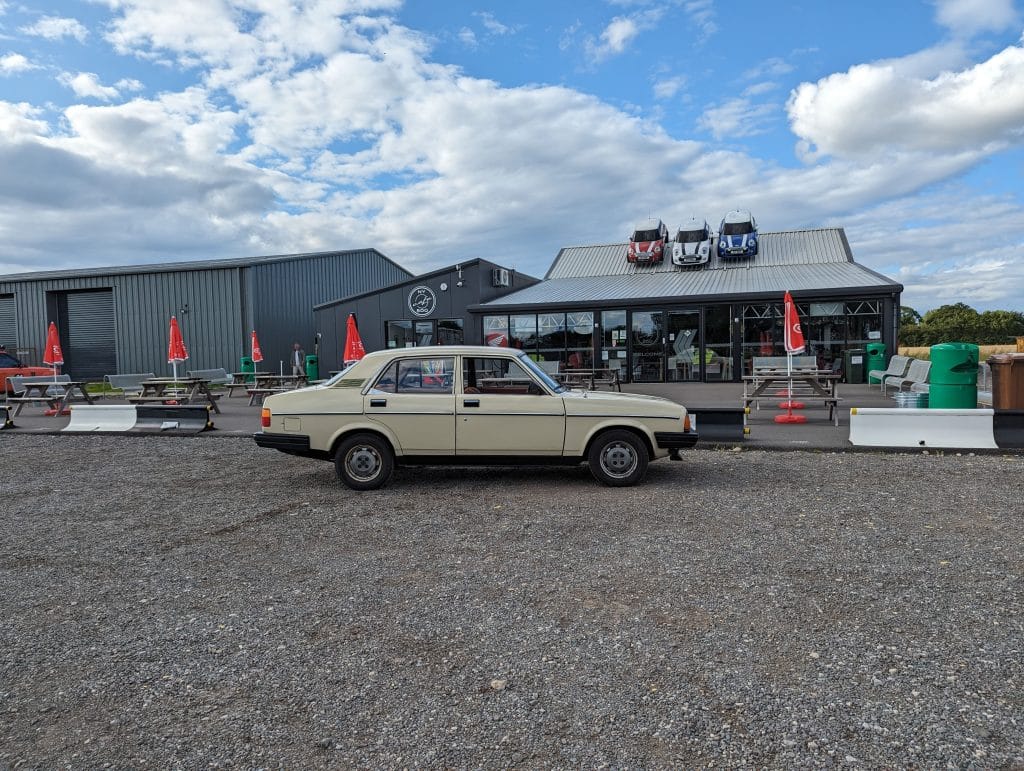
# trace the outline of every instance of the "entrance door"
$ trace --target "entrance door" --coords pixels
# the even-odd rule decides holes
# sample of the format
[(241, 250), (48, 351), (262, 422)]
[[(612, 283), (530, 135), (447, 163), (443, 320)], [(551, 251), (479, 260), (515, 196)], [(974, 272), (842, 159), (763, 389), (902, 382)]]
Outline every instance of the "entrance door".
[(702, 377), (701, 366), (704, 359), (701, 353), (702, 343), (700, 332), (700, 310), (671, 311), (667, 315), (667, 355), (667, 381), (700, 381)]
[(664, 312), (633, 311), (632, 315), (631, 332), (632, 354), (632, 381), (637, 382), (664, 382), (665, 343), (664, 320)]

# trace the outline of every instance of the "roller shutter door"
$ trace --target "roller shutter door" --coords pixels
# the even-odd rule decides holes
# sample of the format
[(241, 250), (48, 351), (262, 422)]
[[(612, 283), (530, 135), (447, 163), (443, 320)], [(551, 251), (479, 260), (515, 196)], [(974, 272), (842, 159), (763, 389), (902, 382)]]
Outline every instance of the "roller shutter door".
[(0, 344), (6, 345), (10, 353), (14, 355), (18, 341), (16, 331), (16, 304), (14, 295), (0, 295)]
[(78, 380), (99, 381), (107, 374), (117, 373), (113, 295), (111, 290), (69, 292), (66, 296), (66, 310), (67, 314), (65, 362), (64, 370)]

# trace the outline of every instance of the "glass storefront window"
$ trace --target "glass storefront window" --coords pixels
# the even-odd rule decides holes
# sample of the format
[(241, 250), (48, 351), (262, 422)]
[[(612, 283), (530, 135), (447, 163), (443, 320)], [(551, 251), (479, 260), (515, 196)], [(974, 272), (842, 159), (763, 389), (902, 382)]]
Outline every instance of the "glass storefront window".
[(510, 334), (510, 347), (518, 348), (529, 353), (535, 353), (537, 349), (537, 315), (517, 315), (510, 318), (511, 325)]
[(848, 347), (860, 348), (868, 343), (881, 339), (882, 322), (881, 301), (863, 301), (847, 303), (846, 307), (848, 330)]
[(701, 379), (702, 366), (705, 356), (701, 353), (700, 324), (700, 310), (668, 311), (667, 342), (667, 365), (666, 376), (669, 381), (696, 381)]
[(437, 322), (437, 336), (439, 345), (460, 345), (464, 343), (464, 330), (463, 319), (442, 319)]
[(632, 314), (631, 334), (632, 356), (631, 364), (632, 370), (632, 381), (637, 382), (660, 382), (664, 380), (664, 329), (663, 312), (635, 311)]
[(564, 361), (566, 332), (565, 327), (565, 313), (543, 313), (538, 316), (537, 322), (538, 330), (538, 343), (539, 361)]
[(733, 354), (732, 337), (733, 327), (731, 306), (707, 306), (704, 312), (705, 336), (705, 377), (707, 381), (730, 381), (733, 377), (732, 368)]
[(566, 316), (566, 360), (568, 368), (579, 368), (588, 369), (593, 368), (594, 313), (590, 312), (568, 312)]
[(625, 310), (602, 311), (601, 318), (601, 359), (600, 366), (619, 371), (619, 379), (628, 383), (627, 352), (627, 333), (626, 314)]
[(415, 344), (412, 321), (408, 320), (396, 320), (386, 322), (386, 344), (388, 348), (400, 348), (413, 347)]
[(509, 344), (509, 316), (483, 316), (484, 339), (486, 345), (502, 347), (507, 347)]

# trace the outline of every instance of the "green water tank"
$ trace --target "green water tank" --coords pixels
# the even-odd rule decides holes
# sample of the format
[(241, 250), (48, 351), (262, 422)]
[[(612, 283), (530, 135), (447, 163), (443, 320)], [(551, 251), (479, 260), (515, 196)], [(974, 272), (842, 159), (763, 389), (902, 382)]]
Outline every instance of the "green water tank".
[[(866, 357), (865, 372), (869, 372), (877, 370), (885, 370), (887, 366), (886, 347), (885, 343), (879, 342), (874, 342), (866, 344)], [(879, 384), (879, 378), (869, 377), (868, 382), (872, 384)]]

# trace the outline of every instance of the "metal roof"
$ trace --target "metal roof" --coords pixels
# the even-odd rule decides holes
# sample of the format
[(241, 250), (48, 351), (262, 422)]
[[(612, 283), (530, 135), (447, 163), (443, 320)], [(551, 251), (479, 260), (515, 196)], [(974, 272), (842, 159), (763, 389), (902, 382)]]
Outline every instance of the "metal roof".
[(407, 275), (413, 275), (408, 271), (375, 249), (360, 249), (236, 258), (231, 258), (117, 266), (29, 272), (16, 274), (0, 274), (0, 282), (30, 281), (77, 278), (96, 276), (125, 275), (181, 271), (189, 271), (251, 266), (316, 258), (374, 253)]
[(700, 298), (771, 294), (781, 294), (785, 291), (806, 292), (874, 288), (900, 292), (903, 285), (854, 262), (844, 231), (840, 228), (761, 233), (759, 254), (750, 259), (720, 260), (715, 253), (704, 268), (678, 269), (669, 259), (652, 266), (631, 264), (626, 261), (626, 244), (568, 247), (561, 250), (543, 282), (485, 303), (483, 308), (540, 304), (624, 301), (658, 298)]

